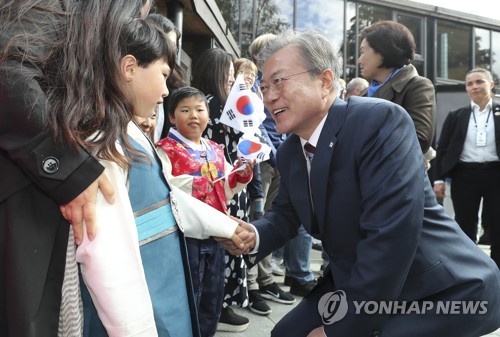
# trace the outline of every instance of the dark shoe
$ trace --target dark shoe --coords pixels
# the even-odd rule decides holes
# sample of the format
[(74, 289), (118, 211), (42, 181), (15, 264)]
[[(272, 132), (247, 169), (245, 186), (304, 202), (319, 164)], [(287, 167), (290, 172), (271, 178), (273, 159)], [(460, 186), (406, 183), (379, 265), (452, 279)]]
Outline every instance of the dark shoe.
[(269, 299), (279, 303), (286, 304), (292, 304), (295, 302), (295, 298), (291, 295), (287, 293), (286, 293), (280, 288), (276, 282), (266, 286), (260, 286), (260, 292), (263, 298)]
[(317, 282), (316, 280), (309, 281), (304, 283), (302, 283), (295, 279), (291, 277), (287, 276), (285, 276), (285, 285), (289, 285), (290, 287), (290, 293), (294, 295), (303, 297), (305, 296), (316, 286)]
[(223, 308), (221, 314), (217, 328), (217, 331), (238, 332), (243, 332), (248, 328), (249, 324), (249, 319), (243, 316), (237, 314), (229, 307)]
[(272, 311), (271, 309), (258, 290), (251, 290), (248, 292), (249, 296), (249, 309), (253, 312), (260, 315), (269, 315)]

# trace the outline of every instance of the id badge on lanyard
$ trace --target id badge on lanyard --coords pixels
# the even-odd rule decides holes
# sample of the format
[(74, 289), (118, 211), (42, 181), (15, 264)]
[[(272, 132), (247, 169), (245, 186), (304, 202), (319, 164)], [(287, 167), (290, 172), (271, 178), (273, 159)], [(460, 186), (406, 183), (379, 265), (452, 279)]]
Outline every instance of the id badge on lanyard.
[(479, 129), (478, 127), (476, 118), (474, 110), (472, 110), (472, 116), (473, 116), (476, 129), (476, 147), (485, 147), (487, 144), (487, 129), (488, 123), (491, 113), (491, 108), (488, 113), (484, 127), (485, 128)]
[(487, 132), (484, 130), (477, 130), (476, 135), (476, 146), (479, 147), (485, 147), (487, 143)]

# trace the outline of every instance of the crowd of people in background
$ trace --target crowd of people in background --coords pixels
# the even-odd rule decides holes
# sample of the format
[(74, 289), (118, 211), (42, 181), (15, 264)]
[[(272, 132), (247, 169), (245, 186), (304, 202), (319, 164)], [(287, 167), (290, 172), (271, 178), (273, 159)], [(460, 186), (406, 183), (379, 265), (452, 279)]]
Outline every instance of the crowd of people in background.
[[(230, 307), (243, 306), (260, 315), (271, 314), (267, 299), (287, 306), (303, 299), (273, 330), (272, 336), (404, 335), (409, 326), (418, 327), (420, 335), (441, 336), (453, 330), (454, 337), (483, 334), (499, 327), (500, 289), (500, 192), (500, 106), (492, 98), (494, 82), (488, 69), (471, 69), (464, 78), (471, 103), (448, 114), (440, 138), (436, 140), (436, 95), (432, 81), (420, 75), (412, 64), (416, 46), (411, 30), (396, 21), (378, 21), (361, 31), (359, 64), (361, 76), (343, 80), (333, 45), (324, 35), (313, 31), (258, 35), (249, 48), (250, 58), (239, 58), (220, 48), (210, 48), (195, 57), (192, 78), (187, 78), (176, 60), (182, 34), (167, 17), (151, 12), (151, 0), (112, 1), (6, 0), (0, 4), (0, 103), (0, 335), (8, 337), (65, 336), (115, 336), (149, 332), (151, 336), (214, 336), (217, 331), (242, 332), (251, 322)], [(343, 289), (353, 300), (488, 300), (488, 314), (464, 316), (398, 315), (376, 319), (348, 311), (344, 320), (330, 326), (321, 321), (317, 306), (324, 293)], [(221, 117), (237, 75), (264, 105), (265, 120), (259, 128), (258, 138), (272, 149), (268, 160), (259, 162), (241, 161), (237, 146), (244, 133), (221, 122)], [(208, 205), (211, 211), (191, 208), (189, 222), (180, 221), (184, 206), (174, 193), (183, 193)], [(477, 248), (478, 212), (482, 201), (482, 223), (491, 242), (491, 260)], [(313, 238), (317, 239), (324, 262), (320, 281), (310, 269), (310, 260)], [(445, 196), (445, 179), (450, 179), (456, 224), (436, 201)], [(211, 225), (213, 212), (222, 212), (227, 220)], [(434, 182), (426, 175), (431, 163), (437, 173)], [(275, 275), (283, 276), (288, 293), (276, 282)]]

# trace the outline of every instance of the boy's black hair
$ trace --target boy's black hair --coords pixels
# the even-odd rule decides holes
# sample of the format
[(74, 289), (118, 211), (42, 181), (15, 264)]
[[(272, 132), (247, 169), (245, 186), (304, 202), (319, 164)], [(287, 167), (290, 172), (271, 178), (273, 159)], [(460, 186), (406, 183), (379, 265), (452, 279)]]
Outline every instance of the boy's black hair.
[(173, 116), (175, 115), (175, 110), (177, 106), (181, 100), (190, 97), (196, 97), (201, 99), (205, 104), (208, 111), (209, 109), (208, 102), (206, 97), (204, 93), (198, 89), (190, 86), (187, 86), (176, 89), (167, 97), (169, 98), (168, 103), (168, 115)]

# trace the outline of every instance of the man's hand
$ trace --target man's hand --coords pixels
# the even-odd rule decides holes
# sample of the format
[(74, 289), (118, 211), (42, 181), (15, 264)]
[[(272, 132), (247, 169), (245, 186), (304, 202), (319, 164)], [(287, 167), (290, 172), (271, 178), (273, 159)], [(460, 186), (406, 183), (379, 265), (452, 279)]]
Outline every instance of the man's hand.
[(113, 204), (114, 202), (114, 191), (113, 187), (103, 172), (90, 186), (74, 199), (65, 205), (61, 205), (60, 209), (63, 216), (73, 227), (75, 238), (75, 243), (78, 245), (83, 241), (83, 225), (85, 220), (88, 239), (93, 240), (96, 234), (95, 218), (96, 216), (95, 211), (97, 191), (100, 190), (108, 203)]
[(325, 337), (326, 335), (324, 331), (324, 330), (323, 326), (319, 326), (321, 327), (316, 328), (310, 332), (307, 336), (308, 337)]
[(224, 247), (230, 254), (235, 255), (245, 254), (252, 250), (255, 246), (256, 242), (256, 238), (253, 227), (247, 223), (241, 220), (234, 217), (230, 217), (234, 220), (237, 221), (239, 225), (236, 230), (231, 239), (215, 238), (219, 242), (224, 245)]
[(437, 198), (443, 199), (445, 196), (445, 183), (435, 183), (433, 188), (434, 192), (435, 193)]

